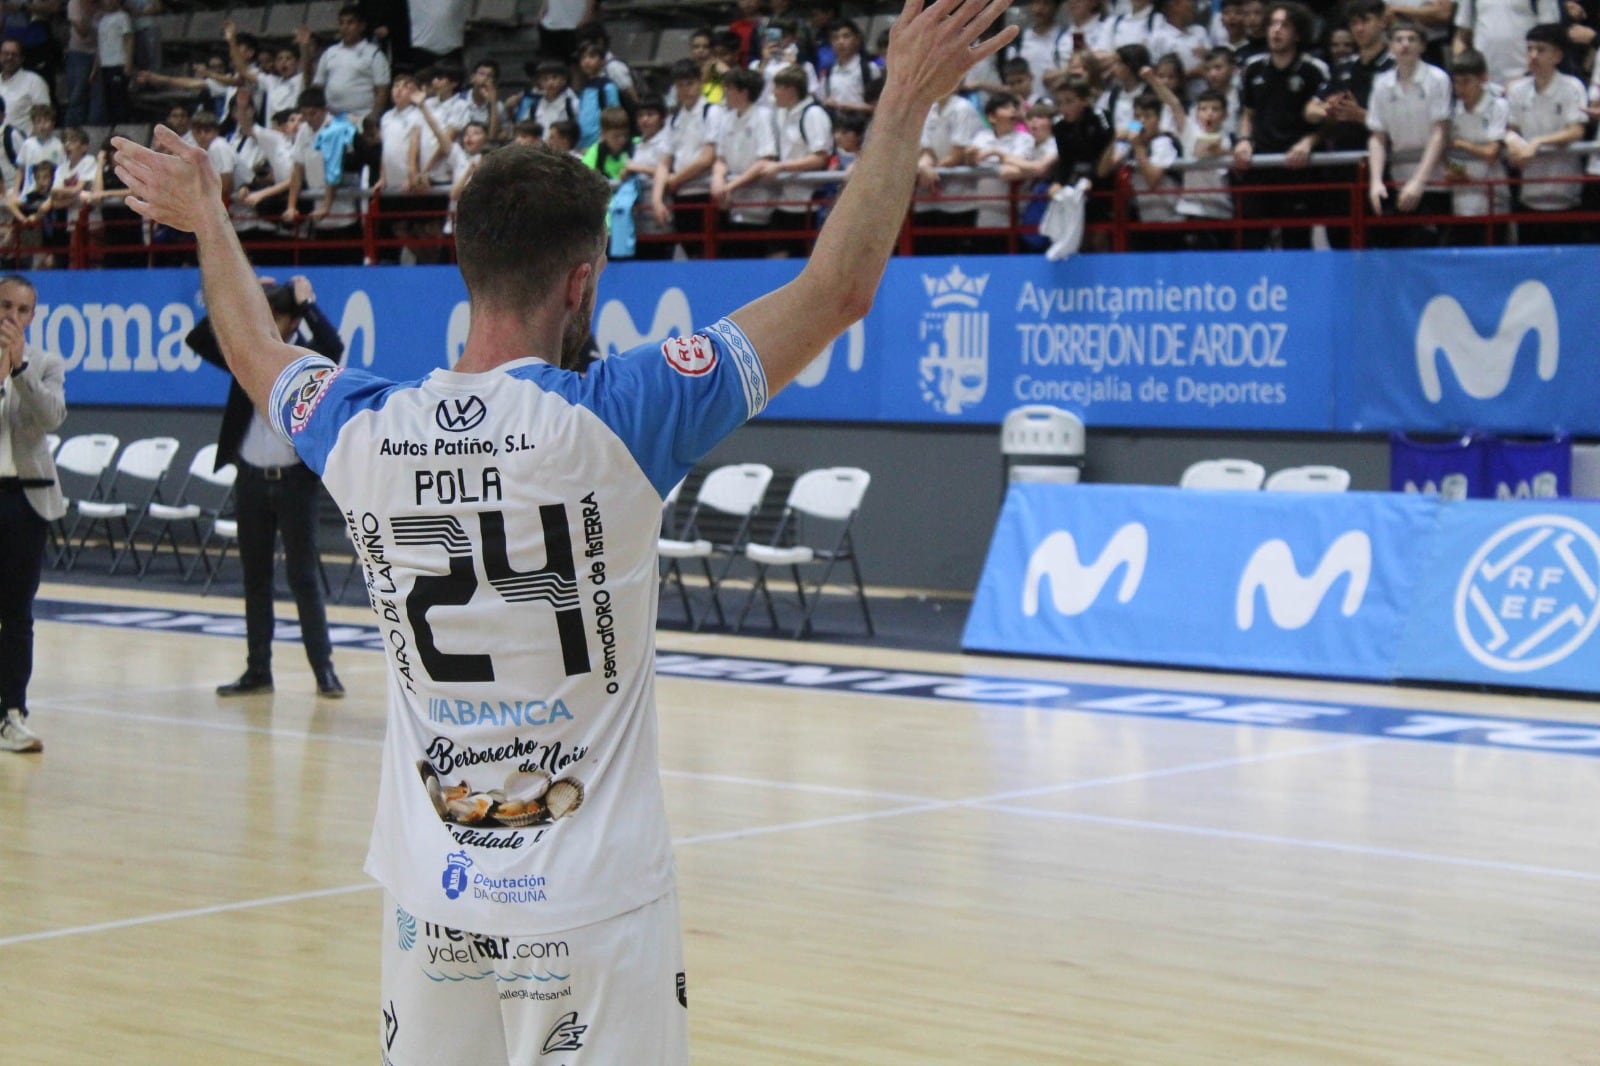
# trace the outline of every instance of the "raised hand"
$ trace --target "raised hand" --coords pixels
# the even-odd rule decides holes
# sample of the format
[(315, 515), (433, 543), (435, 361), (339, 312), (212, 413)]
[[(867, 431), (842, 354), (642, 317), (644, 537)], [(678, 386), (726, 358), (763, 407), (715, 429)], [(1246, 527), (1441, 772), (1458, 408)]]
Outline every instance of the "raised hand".
[(979, 38), (1009, 8), (1009, 0), (937, 0), (925, 6), (923, 0), (909, 0), (893, 25), (885, 60), (887, 71), (885, 93), (904, 92), (916, 103), (929, 106), (956, 91), (974, 64), (1001, 51), (1019, 35), (1019, 27), (1009, 25), (985, 41)]
[(115, 155), (115, 171), (128, 188), (127, 206), (143, 217), (184, 232), (196, 232), (208, 214), (222, 210), (220, 182), (205, 150), (186, 143), (171, 128), (161, 125), (155, 128), (154, 139), (163, 150), (159, 152), (122, 137), (112, 138)]

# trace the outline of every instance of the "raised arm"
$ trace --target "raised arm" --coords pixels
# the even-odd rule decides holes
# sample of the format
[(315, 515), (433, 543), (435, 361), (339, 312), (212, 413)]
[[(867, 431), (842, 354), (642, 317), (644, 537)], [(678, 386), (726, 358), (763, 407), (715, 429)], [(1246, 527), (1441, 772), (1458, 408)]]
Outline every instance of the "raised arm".
[(265, 414), (273, 385), (283, 369), (308, 350), (284, 343), (279, 335), (260, 284), (242, 250), (220, 193), (220, 182), (204, 150), (186, 143), (168, 127), (158, 126), (154, 135), (167, 154), (158, 153), (119, 136), (113, 139), (117, 175), (128, 185), (127, 205), (142, 216), (176, 229), (194, 234), (198, 246), (206, 307), (213, 309), (212, 326), (232, 374), (260, 411)]
[(932, 104), (955, 90), (975, 62), (1001, 50), (1018, 34), (1012, 26), (977, 44), (981, 35), (1009, 7), (1007, 0), (937, 0), (924, 8), (923, 0), (909, 0), (892, 28), (888, 56), (888, 79), (876, 109), (872, 133), (802, 272), (785, 286), (742, 307), (730, 317), (749, 338), (762, 363), (772, 393), (789, 383), (827, 344), (869, 311), (910, 202), (923, 126)]

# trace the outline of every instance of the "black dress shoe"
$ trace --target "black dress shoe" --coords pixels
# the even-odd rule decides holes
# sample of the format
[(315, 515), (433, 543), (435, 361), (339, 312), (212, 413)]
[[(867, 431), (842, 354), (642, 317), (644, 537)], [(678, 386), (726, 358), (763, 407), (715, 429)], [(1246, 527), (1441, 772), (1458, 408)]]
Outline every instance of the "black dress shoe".
[(271, 675), (255, 674), (247, 672), (235, 681), (218, 686), (216, 690), (217, 695), (223, 697), (231, 697), (270, 693), (274, 690), (273, 681)]
[(345, 689), (330, 665), (319, 670), (315, 671), (319, 696), (335, 699), (342, 699), (345, 695)]

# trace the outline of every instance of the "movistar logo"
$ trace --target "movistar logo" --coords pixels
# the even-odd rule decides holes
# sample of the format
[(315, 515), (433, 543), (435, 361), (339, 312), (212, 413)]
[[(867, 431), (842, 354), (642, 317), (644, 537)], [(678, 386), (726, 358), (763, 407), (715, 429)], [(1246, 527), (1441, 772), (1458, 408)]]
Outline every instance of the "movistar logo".
[(1415, 352), (1421, 387), (1428, 401), (1438, 403), (1443, 395), (1437, 359), (1442, 352), (1465, 394), (1479, 400), (1497, 397), (1506, 389), (1521, 345), (1530, 330), (1537, 335), (1536, 370), (1541, 381), (1550, 381), (1556, 373), (1559, 359), (1559, 329), (1554, 298), (1542, 282), (1531, 280), (1518, 285), (1510, 295), (1494, 334), (1481, 337), (1457, 299), (1446, 295), (1436, 296), (1425, 306), (1416, 332)]
[(1353, 529), (1335, 540), (1309, 576), (1302, 578), (1288, 544), (1279, 538), (1261, 545), (1250, 558), (1241, 577), (1236, 596), (1236, 625), (1242, 632), (1254, 626), (1256, 594), (1262, 592), (1272, 623), (1280, 629), (1295, 630), (1306, 626), (1315, 615), (1333, 584), (1342, 577), (1349, 577), (1340, 608), (1345, 617), (1353, 616), (1361, 605), (1371, 574), (1371, 543), (1366, 533)]
[(648, 330), (641, 332), (625, 306), (618, 300), (607, 300), (597, 316), (594, 337), (601, 355), (606, 357), (628, 351), (645, 343), (657, 344), (675, 336), (687, 336), (695, 332), (688, 298), (681, 288), (673, 287), (664, 291), (659, 298)]
[(1116, 595), (1119, 603), (1128, 603), (1136, 593), (1145, 569), (1148, 553), (1148, 532), (1142, 524), (1134, 522), (1119, 528), (1092, 564), (1085, 565), (1080, 558), (1076, 541), (1070, 533), (1063, 531), (1052, 532), (1030, 556), (1023, 588), (1022, 610), (1025, 616), (1032, 617), (1038, 613), (1040, 584), (1048, 577), (1052, 602), (1056, 612), (1070, 616), (1081, 614), (1093, 605), (1115, 571), (1122, 567), (1123, 573)]

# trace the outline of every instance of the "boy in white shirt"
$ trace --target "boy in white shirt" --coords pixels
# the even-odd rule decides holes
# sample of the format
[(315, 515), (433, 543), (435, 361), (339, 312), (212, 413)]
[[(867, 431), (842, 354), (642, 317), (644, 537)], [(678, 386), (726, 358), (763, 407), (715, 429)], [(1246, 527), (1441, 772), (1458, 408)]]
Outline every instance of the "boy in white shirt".
[[(1579, 205), (1580, 187), (1576, 181), (1547, 182), (1530, 179), (1558, 177), (1575, 178), (1583, 172), (1580, 156), (1560, 153), (1540, 153), (1540, 147), (1559, 147), (1581, 140), (1586, 120), (1587, 92), (1581, 81), (1557, 70), (1564, 53), (1565, 33), (1558, 23), (1545, 23), (1532, 27), (1525, 36), (1529, 75), (1511, 84), (1506, 94), (1509, 111), (1506, 156), (1508, 163), (1521, 169), (1520, 203), (1526, 210), (1552, 212), (1569, 210)], [(1519, 223), (1519, 244), (1563, 244), (1582, 238), (1581, 228), (1559, 221), (1547, 223)]]
[(21, 195), (32, 183), (31, 169), (38, 163), (48, 161), (57, 169), (65, 164), (67, 157), (64, 145), (55, 130), (56, 114), (54, 108), (49, 105), (35, 105), (30, 112), (34, 132), (24, 140), (19, 162), (17, 194)]
[[(1171, 223), (1181, 220), (1177, 208), (1180, 183), (1172, 168), (1179, 158), (1180, 152), (1177, 141), (1171, 134), (1160, 130), (1163, 105), (1160, 97), (1151, 91), (1135, 97), (1133, 104), (1134, 119), (1126, 131), (1118, 131), (1119, 138), (1126, 135), (1131, 173), (1130, 182), (1135, 194), (1135, 205), (1140, 223)], [(1182, 231), (1141, 231), (1130, 235), (1130, 249), (1137, 251), (1180, 250), (1184, 245)]]
[[(778, 156), (775, 125), (771, 110), (757, 103), (765, 81), (756, 69), (732, 69), (724, 76), (723, 85), (727, 113), (720, 129), (712, 171), (711, 193), (714, 204), (725, 212), (723, 227), (733, 233), (766, 229), (772, 214), (772, 203), (778, 192), (776, 184), (768, 180)], [(720, 246), (723, 257), (747, 257), (765, 252), (760, 242), (734, 240)]]
[[(1508, 125), (1509, 107), (1503, 95), (1489, 90), (1487, 60), (1478, 50), (1469, 49), (1451, 59), (1450, 72), (1455, 95), (1452, 117), (1451, 157), (1447, 165), (1447, 179), (1453, 183), (1452, 214), (1466, 219), (1510, 210), (1509, 187), (1503, 184), (1488, 186), (1476, 183), (1506, 178), (1506, 172), (1501, 160)], [(1444, 243), (1477, 245), (1483, 243), (1483, 228), (1476, 226), (1452, 226)], [(1505, 243), (1498, 235), (1495, 244)], [(1496, 224), (1497, 234), (1504, 227)]]
[[(1396, 61), (1395, 67), (1376, 75), (1366, 108), (1369, 133), (1369, 201), (1375, 214), (1414, 213), (1420, 208), (1423, 216), (1448, 213), (1447, 194), (1442, 191), (1426, 192), (1427, 183), (1435, 177), (1447, 146), (1451, 107), (1451, 82), (1446, 72), (1420, 59), (1427, 40), (1419, 24), (1399, 19), (1390, 28), (1390, 49)], [(1407, 225), (1374, 229), (1370, 242), (1376, 246), (1422, 246), (1438, 242), (1434, 227)], [(1385, 181), (1386, 176), (1401, 187), (1392, 199)]]

